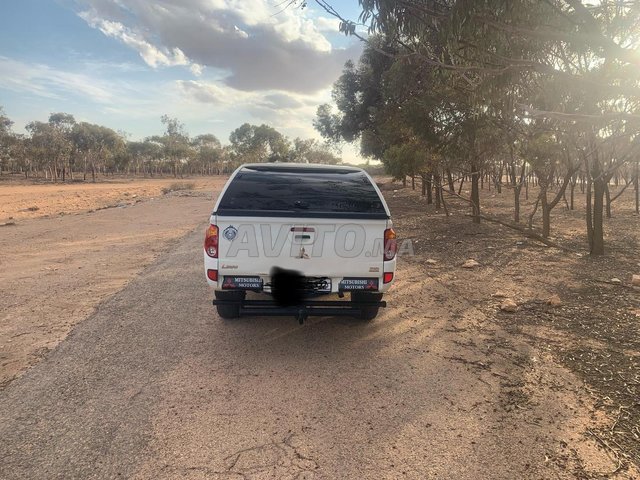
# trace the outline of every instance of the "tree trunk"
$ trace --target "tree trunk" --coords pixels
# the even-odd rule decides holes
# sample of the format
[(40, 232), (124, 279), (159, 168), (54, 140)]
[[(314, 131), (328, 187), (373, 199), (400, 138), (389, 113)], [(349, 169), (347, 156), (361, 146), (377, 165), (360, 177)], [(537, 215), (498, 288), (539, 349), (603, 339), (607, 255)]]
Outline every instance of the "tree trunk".
[(591, 255), (604, 255), (604, 234), (603, 230), (604, 210), (605, 183), (603, 177), (599, 176), (593, 180), (593, 218), (592, 223), (593, 227), (592, 234)]
[(442, 194), (441, 192), (442, 188), (440, 175), (434, 175), (435, 193), (435, 202), (436, 210), (439, 210), (441, 207), (441, 200)]
[(592, 187), (590, 178), (590, 174), (587, 178), (586, 187), (586, 222), (588, 242), (590, 251), (592, 250), (593, 242), (593, 226), (592, 203)]
[(411, 184), (412, 190), (415, 190), (415, 176), (413, 173), (411, 176)]
[(548, 238), (550, 234), (550, 210), (547, 197), (547, 187), (541, 187), (540, 197), (541, 201), (541, 205), (543, 221), (542, 235), (544, 238)]
[(475, 159), (471, 163), (471, 181), (472, 185), (471, 190), (471, 194), (472, 212), (473, 222), (479, 224), (481, 220), (480, 215), (480, 187), (479, 183), (481, 180), (481, 176), (477, 169), (477, 165)]
[(611, 218), (611, 197), (610, 193), (609, 182), (607, 182), (604, 187), (605, 188), (606, 206), (606, 218)]
[(569, 207), (572, 212), (574, 209), (574, 196), (576, 183), (575, 180), (571, 182), (570, 189), (570, 205)]
[(450, 192), (453, 193), (455, 192), (455, 188), (454, 181), (453, 179), (451, 170), (448, 168), (447, 167), (446, 172), (447, 178)]
[(635, 187), (636, 191), (636, 215), (640, 215), (640, 188), (639, 190), (640, 185), (638, 185), (638, 173), (640, 173), (640, 162), (639, 162), (637, 163), (636, 164), (636, 177), (634, 180)]
[(522, 186), (522, 184), (518, 184), (514, 186), (514, 222), (519, 224), (520, 220), (520, 197)]
[(427, 204), (429, 205), (433, 203), (432, 190), (432, 181), (433, 175), (429, 173), (429, 174), (426, 175), (426, 186), (427, 200)]

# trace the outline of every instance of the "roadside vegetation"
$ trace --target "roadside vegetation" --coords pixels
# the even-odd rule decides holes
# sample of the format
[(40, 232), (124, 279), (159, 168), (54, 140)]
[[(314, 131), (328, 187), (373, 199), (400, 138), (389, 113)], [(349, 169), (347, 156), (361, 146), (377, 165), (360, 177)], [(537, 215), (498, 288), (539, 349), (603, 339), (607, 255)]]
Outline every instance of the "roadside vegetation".
[(193, 190), (195, 187), (195, 183), (191, 182), (175, 182), (166, 187), (163, 187), (161, 190), (163, 194), (167, 194), (171, 192), (176, 191)]
[(21, 174), (26, 178), (41, 178), (55, 182), (96, 180), (96, 176), (130, 175), (150, 177), (168, 175), (179, 177), (186, 175), (216, 175), (229, 173), (242, 163), (282, 161), (335, 164), (341, 162), (333, 150), (313, 139), (296, 138), (292, 140), (268, 125), (253, 125), (245, 123), (231, 133), (228, 145), (223, 145), (214, 134), (204, 134), (191, 137), (179, 120), (165, 115), (160, 118), (165, 132), (137, 141), (130, 140), (125, 132), (119, 132), (104, 126), (76, 121), (73, 115), (66, 113), (52, 113), (47, 122), (33, 121), (26, 125), (27, 135), (12, 131), (13, 122), (0, 107), (0, 174), (13, 173)]
[[(615, 204), (625, 190), (634, 189), (636, 214), (640, 213), (639, 175), (640, 163), (640, 70), (638, 66), (640, 39), (640, 7), (634, 2), (602, 1), (587, 5), (575, 0), (553, 0), (544, 2), (384, 0), (360, 0), (362, 12), (358, 20), (341, 17), (338, 2), (316, 1), (318, 5), (340, 20), (340, 30), (366, 43), (358, 63), (348, 62), (333, 89), (334, 105), (319, 106), (315, 126), (322, 136), (333, 143), (360, 142), (362, 155), (382, 161), (389, 173), (406, 183), (420, 178), (427, 203), (445, 206), (450, 197), (461, 197), (469, 204), (470, 216), (476, 224), (487, 218), (479, 194), (482, 184), (511, 192), (513, 206), (511, 220), (502, 223), (524, 231), (536, 226), (535, 235), (548, 239), (554, 230), (552, 211), (562, 204), (573, 210), (580, 204), (584, 207), (584, 232), (592, 255), (604, 254), (605, 219), (613, 214)], [(525, 216), (520, 207), (522, 197), (528, 198), (531, 186), (537, 186), (535, 208)], [(470, 194), (461, 196), (462, 183), (470, 185)], [(362, 28), (367, 26), (369, 35), (365, 37)]]

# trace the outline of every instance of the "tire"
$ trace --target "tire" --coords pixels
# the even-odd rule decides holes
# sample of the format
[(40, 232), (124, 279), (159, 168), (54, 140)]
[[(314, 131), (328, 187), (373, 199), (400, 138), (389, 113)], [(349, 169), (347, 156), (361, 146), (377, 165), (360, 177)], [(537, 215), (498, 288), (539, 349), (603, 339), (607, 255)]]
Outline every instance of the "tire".
[(216, 305), (217, 312), (220, 317), (224, 319), (235, 319), (240, 317), (240, 304), (245, 297), (246, 292), (242, 291), (231, 291), (227, 292), (221, 291), (215, 291), (215, 296), (217, 300), (233, 301), (238, 303), (226, 305)]
[(383, 295), (384, 294), (376, 292), (354, 291), (351, 294), (351, 301), (354, 307), (360, 308), (361, 312), (359, 318), (365, 321), (370, 321), (376, 318), (380, 307), (376, 306), (360, 306), (361, 303), (378, 302), (382, 299)]

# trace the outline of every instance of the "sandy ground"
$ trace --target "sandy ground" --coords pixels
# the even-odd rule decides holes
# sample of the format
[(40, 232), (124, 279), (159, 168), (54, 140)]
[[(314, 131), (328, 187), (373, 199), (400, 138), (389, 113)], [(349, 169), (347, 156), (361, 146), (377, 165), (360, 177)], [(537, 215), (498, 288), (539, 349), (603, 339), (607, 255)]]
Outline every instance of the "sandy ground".
[[(400, 264), (401, 279), (388, 299), (390, 305), (373, 323), (344, 318), (312, 318), (301, 327), (293, 318), (248, 318), (227, 322), (216, 317), (210, 303), (211, 295), (202, 279), (199, 231), (183, 239), (84, 322), (42, 362), (0, 392), (0, 475), (4, 478), (305, 479), (549, 479), (598, 478), (617, 469), (615, 461), (582, 432), (597, 420), (590, 417), (591, 405), (576, 377), (500, 326), (455, 289), (425, 274), (420, 266), (410, 261)], [(610, 478), (634, 478), (628, 469)], [(467, 283), (476, 287), (484, 280), (480, 275)]]
[(214, 179), (197, 177), (185, 179), (166, 177), (154, 179), (133, 179), (103, 180), (97, 183), (70, 183), (65, 184), (46, 182), (35, 184), (26, 182), (20, 179), (0, 180), (0, 224), (13, 221), (17, 222), (25, 219), (65, 215), (74, 213), (91, 211), (102, 208), (136, 203), (151, 198), (162, 196), (162, 189), (177, 184), (193, 183), (196, 191), (208, 191), (213, 185), (218, 186), (220, 182)]
[[(2, 369), (5, 381), (42, 357), (42, 361), (0, 390), (0, 476), (4, 478), (276, 478), (639, 479), (638, 458), (633, 442), (638, 366), (640, 333), (632, 312), (638, 305), (638, 293), (626, 284), (635, 267), (638, 228), (625, 203), (609, 225), (618, 235), (608, 246), (615, 254), (594, 261), (585, 256), (578, 232), (581, 212), (558, 212), (558, 238), (576, 249), (575, 254), (547, 248), (512, 231), (489, 224), (471, 225), (464, 204), (451, 202), (452, 218), (425, 205), (417, 193), (391, 184), (384, 188), (400, 238), (411, 239), (416, 254), (399, 258), (398, 281), (387, 298), (389, 306), (372, 322), (317, 317), (300, 326), (289, 318), (249, 318), (229, 322), (216, 318), (202, 274), (200, 242), (212, 198), (171, 196), (126, 207), (64, 217), (30, 220), (0, 229), (0, 246), (4, 252), (0, 296), (11, 299), (1, 322)], [(487, 212), (508, 216), (508, 198), (485, 192)], [(501, 313), (499, 291), (518, 302), (518, 313)], [(561, 295), (562, 307), (550, 308), (545, 301), (553, 293)], [(475, 269), (460, 268), (468, 257), (479, 261)], [(623, 286), (607, 283), (615, 275), (625, 280)], [(608, 357), (622, 367), (615, 372)]]
[[(28, 202), (26, 197), (35, 196), (43, 207), (37, 212), (27, 212), (13, 225), (0, 228), (0, 297), (3, 305), (0, 314), (0, 386), (37, 361), (66, 337), (76, 323), (87, 317), (101, 302), (119, 290), (153, 260), (164, 253), (181, 236), (206, 221), (206, 212), (212, 209), (214, 196), (224, 184), (224, 178), (194, 180), (198, 189), (188, 192), (175, 192), (163, 197), (159, 189), (173, 182), (164, 180), (128, 182), (124, 184), (68, 185), (64, 186), (34, 185), (2, 187), (3, 209), (18, 218), (17, 211)], [(23, 218), (61, 210), (74, 211), (78, 214), (35, 219)], [(80, 208), (101, 209), (115, 202), (121, 203), (121, 207), (109, 208), (89, 213), (79, 213)]]

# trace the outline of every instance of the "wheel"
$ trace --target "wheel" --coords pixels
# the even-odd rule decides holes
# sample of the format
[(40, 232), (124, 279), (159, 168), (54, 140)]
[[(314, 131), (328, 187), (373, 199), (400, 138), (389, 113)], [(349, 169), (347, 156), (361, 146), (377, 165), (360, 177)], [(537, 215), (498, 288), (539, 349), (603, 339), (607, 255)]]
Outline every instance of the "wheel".
[(224, 319), (234, 319), (240, 317), (240, 304), (245, 297), (246, 292), (242, 291), (231, 291), (227, 292), (223, 291), (215, 291), (215, 296), (217, 300), (233, 301), (238, 303), (223, 305), (216, 305), (217, 312), (220, 317)]
[(351, 301), (354, 307), (359, 307), (361, 311), (359, 319), (368, 321), (372, 320), (377, 316), (380, 306), (359, 306), (363, 303), (379, 302), (382, 298), (383, 294), (378, 292), (354, 291), (351, 294)]

